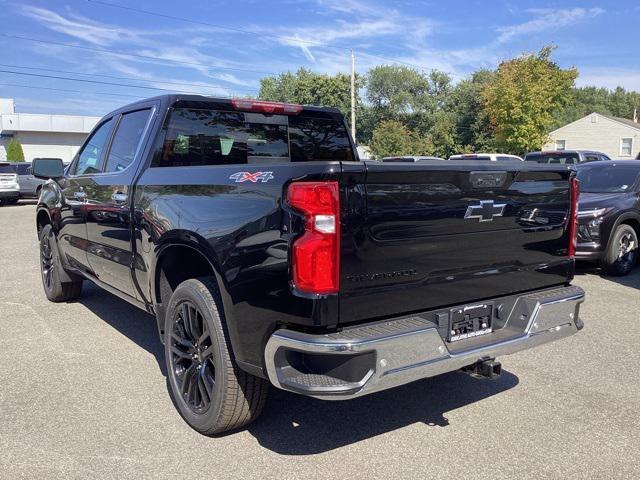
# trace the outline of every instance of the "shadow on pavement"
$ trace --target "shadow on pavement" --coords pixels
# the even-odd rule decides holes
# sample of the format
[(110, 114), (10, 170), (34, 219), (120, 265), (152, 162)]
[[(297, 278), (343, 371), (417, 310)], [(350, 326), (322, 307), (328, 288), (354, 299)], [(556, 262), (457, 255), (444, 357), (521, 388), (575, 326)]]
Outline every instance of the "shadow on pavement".
[[(286, 455), (306, 455), (324, 452), (357, 442), (416, 423), (434, 427), (446, 427), (449, 423), (446, 412), (480, 401), (515, 387), (518, 383), (518, 377), (503, 370), (502, 376), (493, 381), (475, 379), (464, 374), (455, 372), (416, 382), (397, 388), (348, 401), (322, 401), (272, 388), (263, 415), (247, 429), (264, 448)], [(85, 282), (79, 302), (123, 335), (154, 355), (162, 373), (166, 378), (166, 370), (163, 348), (158, 338), (156, 323), (153, 317), (89, 282)]]
[(83, 305), (115, 329), (138, 345), (154, 355), (162, 373), (166, 378), (166, 370), (163, 347), (159, 339), (155, 317), (131, 305), (125, 301), (98, 287), (89, 281), (84, 281), (82, 295), (78, 302)]
[(400, 387), (348, 401), (325, 401), (309, 398), (272, 388), (263, 415), (247, 429), (263, 447), (283, 455), (305, 455), (321, 453), (363, 440), (416, 423), (429, 427), (446, 427), (449, 423), (446, 412), (477, 402), (515, 387), (519, 381), (517, 376), (503, 370), (502, 376), (493, 381), (475, 379), (464, 374), (455, 372), (416, 382)]
[(640, 289), (640, 264), (635, 267), (627, 276), (613, 276), (604, 274), (598, 266), (592, 263), (582, 262), (578, 262), (576, 265), (576, 276), (589, 275), (598, 275), (605, 280), (625, 286)]

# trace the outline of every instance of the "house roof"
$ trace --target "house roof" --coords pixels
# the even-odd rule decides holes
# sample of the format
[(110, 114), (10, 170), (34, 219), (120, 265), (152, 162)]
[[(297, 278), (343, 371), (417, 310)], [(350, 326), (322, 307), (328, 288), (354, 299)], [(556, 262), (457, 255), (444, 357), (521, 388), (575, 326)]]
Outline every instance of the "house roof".
[(640, 123), (634, 122), (633, 120), (620, 117), (613, 116), (602, 114), (598, 114), (600, 115), (614, 121), (622, 123), (626, 125), (637, 129), (640, 130)]
[(640, 131), (640, 123), (637, 123), (632, 120), (624, 118), (603, 114), (597, 112), (593, 112), (572, 122), (570, 122), (557, 128), (550, 132), (550, 135), (574, 123), (579, 122), (584, 120), (592, 115), (598, 115), (613, 121), (624, 124), (626, 126), (634, 128)]

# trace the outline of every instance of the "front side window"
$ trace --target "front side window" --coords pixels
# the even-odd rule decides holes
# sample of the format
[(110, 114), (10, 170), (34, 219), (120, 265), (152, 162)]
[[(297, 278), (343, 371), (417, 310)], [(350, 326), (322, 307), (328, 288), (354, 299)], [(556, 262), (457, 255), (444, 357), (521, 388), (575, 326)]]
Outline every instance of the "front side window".
[(137, 111), (123, 114), (115, 133), (104, 170), (106, 172), (120, 172), (127, 168), (133, 161), (136, 154), (150, 114), (150, 109), (145, 109)]
[(91, 136), (78, 156), (77, 161), (69, 173), (72, 175), (80, 175), (100, 173), (100, 162), (113, 126), (113, 119), (109, 119), (100, 126)]
[(340, 160), (351, 159), (352, 152), (346, 129), (338, 120), (300, 116), (268, 115), (257, 113), (213, 110), (207, 109), (175, 108), (171, 113), (161, 154), (154, 159), (153, 166), (190, 166), (259, 163), (271, 163), (319, 160)]
[(632, 154), (632, 147), (633, 139), (631, 138), (622, 138), (621, 140), (620, 153), (621, 156), (631, 156)]

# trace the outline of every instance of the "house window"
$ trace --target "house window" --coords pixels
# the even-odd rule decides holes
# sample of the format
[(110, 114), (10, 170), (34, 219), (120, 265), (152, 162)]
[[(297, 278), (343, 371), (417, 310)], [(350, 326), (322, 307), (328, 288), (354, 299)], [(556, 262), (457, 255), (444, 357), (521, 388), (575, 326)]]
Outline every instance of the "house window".
[(555, 149), (560, 151), (565, 150), (566, 144), (566, 140), (556, 140), (555, 143)]
[(623, 138), (621, 139), (620, 148), (620, 155), (623, 156), (631, 156), (632, 154), (633, 139), (631, 138)]

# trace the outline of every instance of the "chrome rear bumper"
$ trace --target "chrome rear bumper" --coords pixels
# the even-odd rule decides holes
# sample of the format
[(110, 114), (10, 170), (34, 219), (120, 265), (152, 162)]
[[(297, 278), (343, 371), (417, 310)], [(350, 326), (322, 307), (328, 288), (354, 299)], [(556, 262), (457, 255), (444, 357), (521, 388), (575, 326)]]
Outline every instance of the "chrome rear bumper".
[(578, 317), (579, 306), (584, 300), (584, 291), (578, 287), (570, 286), (524, 295), (517, 299), (503, 327), (489, 334), (453, 343), (444, 341), (434, 323), (419, 315), (354, 328), (331, 334), (315, 335), (284, 329), (274, 332), (267, 343), (265, 357), (269, 379), (276, 387), (323, 399), (348, 399), (456, 370), (475, 363), (480, 360), (510, 354), (572, 335), (583, 327)]

